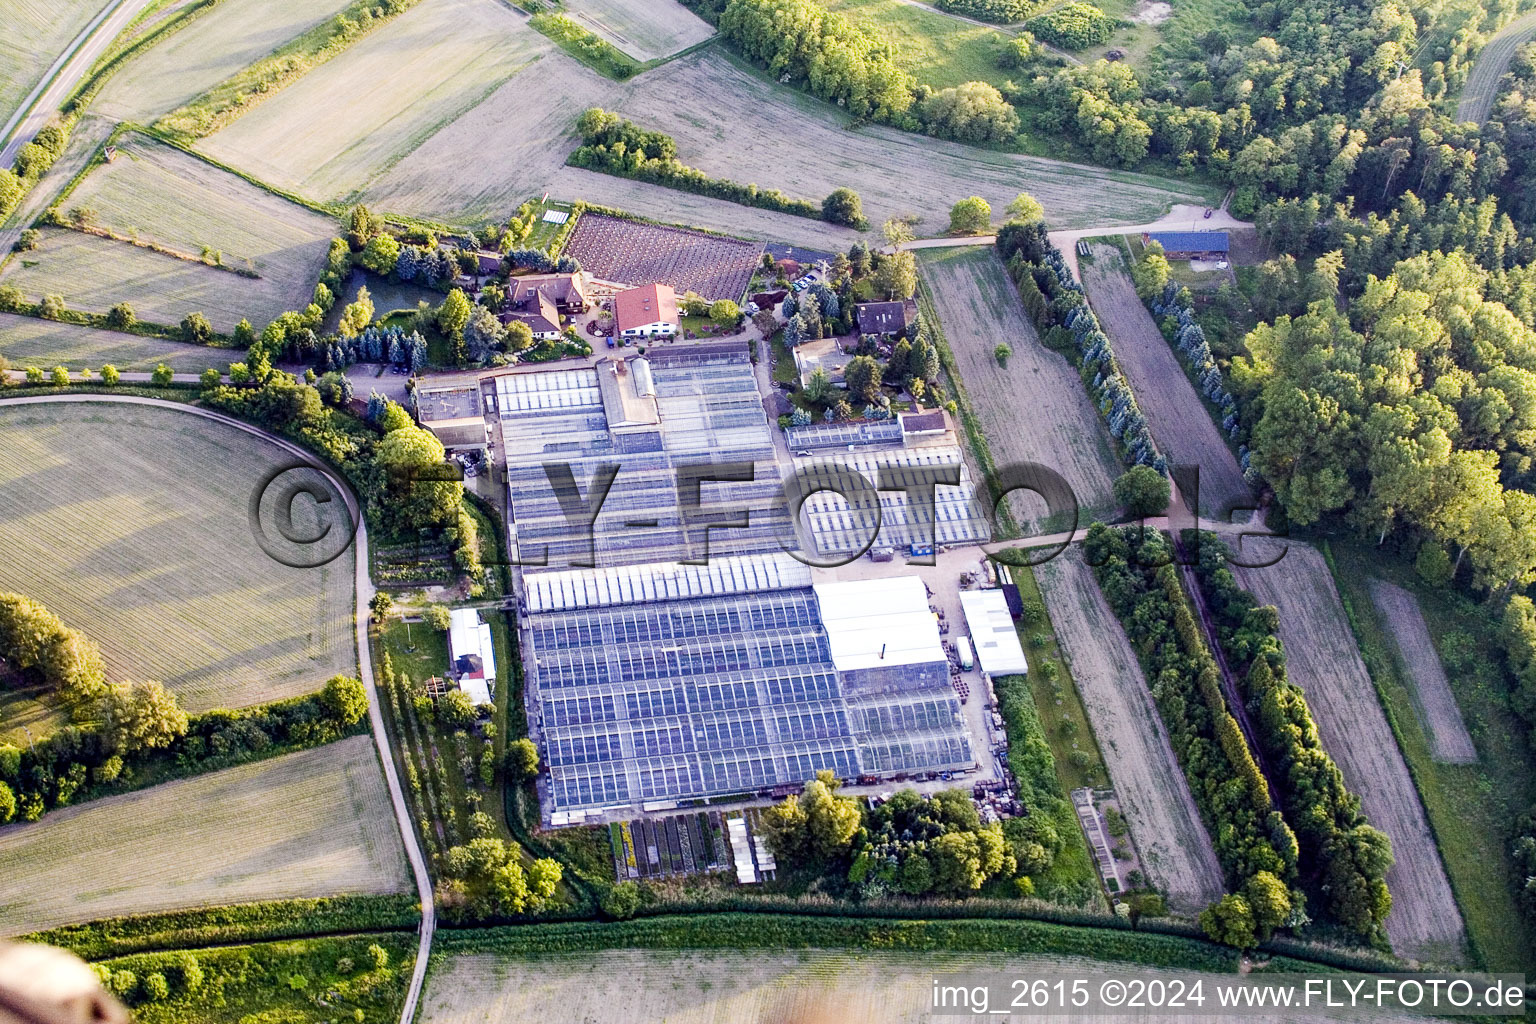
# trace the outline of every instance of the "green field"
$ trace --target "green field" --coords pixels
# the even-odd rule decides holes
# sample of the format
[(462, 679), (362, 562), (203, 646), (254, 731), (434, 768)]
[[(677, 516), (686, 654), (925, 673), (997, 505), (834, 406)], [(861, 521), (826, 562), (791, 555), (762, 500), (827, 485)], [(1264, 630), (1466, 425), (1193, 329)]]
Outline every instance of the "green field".
[(4, 32), (0, 32), (0, 125), (4, 125), (66, 47), (107, 4), (104, 0), (0, 0), (0, 25), (4, 25)]
[(996, 57), (1009, 35), (1005, 32), (968, 23), (933, 10), (896, 0), (825, 0), (824, 6), (842, 15), (855, 25), (894, 46), (899, 64), (913, 75), (916, 82), (940, 89), (975, 80), (986, 81), (999, 86), (1011, 76), (996, 64)]
[[(1354, 543), (1334, 543), (1331, 550), (1335, 581), (1348, 609), (1367, 666), (1380, 693), (1426, 809), (1475, 953), (1490, 970), (1524, 970), (1536, 952), (1529, 923), (1517, 906), (1505, 840), (1516, 817), (1527, 812), (1536, 798), (1536, 774), (1532, 770), (1526, 728), (1509, 708), (1485, 613), (1462, 596), (1425, 587), (1408, 568)], [(1437, 763), (1413, 702), (1413, 689), (1395, 651), (1388, 624), (1381, 622), (1367, 586), (1372, 576), (1388, 579), (1414, 592), (1447, 670), (1453, 692), (1480, 755), (1481, 763), (1466, 765)]]
[(356, 672), (352, 631), (353, 563), (350, 551), (319, 569), (293, 569), (272, 561), (254, 541), (248, 521), (249, 498), (268, 470), (292, 464), (294, 457), (245, 432), (175, 410), (132, 405), (53, 404), (0, 407), (0, 547), (8, 553), (0, 567), (0, 589), (28, 593), (99, 644), (112, 679), (158, 679), (174, 690), (189, 710), (244, 706), (312, 692), (333, 674)]
[(51, 813), (41, 821), (0, 831), (0, 934), (12, 935), (109, 916), (294, 897), (404, 891), (408, 880), (402, 843), (371, 738), (360, 735), (317, 748), (173, 782)]

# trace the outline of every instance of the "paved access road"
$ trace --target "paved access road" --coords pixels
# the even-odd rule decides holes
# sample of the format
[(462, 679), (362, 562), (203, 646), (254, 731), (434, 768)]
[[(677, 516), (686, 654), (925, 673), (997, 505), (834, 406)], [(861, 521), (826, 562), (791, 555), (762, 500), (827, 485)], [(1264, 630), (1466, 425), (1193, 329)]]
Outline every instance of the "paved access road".
[(71, 43), (69, 47), (52, 65), (42, 80), (7, 122), (0, 135), (5, 144), (0, 153), (0, 167), (11, 168), (21, 146), (32, 139), (56, 112), (98, 59), (131, 21), (154, 0), (112, 0), (107, 6)]

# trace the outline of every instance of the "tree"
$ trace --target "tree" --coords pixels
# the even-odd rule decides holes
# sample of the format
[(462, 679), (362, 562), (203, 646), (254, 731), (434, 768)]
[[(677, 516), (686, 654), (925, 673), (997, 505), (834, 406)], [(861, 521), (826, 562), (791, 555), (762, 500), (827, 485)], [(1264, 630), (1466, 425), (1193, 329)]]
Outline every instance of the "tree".
[(723, 326), (732, 326), (741, 318), (741, 310), (734, 301), (727, 299), (719, 299), (712, 303), (708, 308), (710, 319)]
[(383, 411), (378, 415), (377, 424), (381, 431), (386, 434), (415, 425), (411, 415), (398, 403), (391, 401), (386, 401)]
[(0, 780), (0, 825), (4, 825), (14, 820), (17, 808), (17, 803), (12, 790), (6, 782)]
[(968, 235), (984, 234), (990, 229), (991, 215), (990, 205), (980, 196), (971, 196), (956, 203), (951, 207), (949, 232), (953, 234)]
[(524, 351), (531, 347), (534, 339), (531, 328), (528, 324), (520, 320), (513, 320), (507, 327), (504, 336), (504, 342), (508, 350), (515, 353)]
[(495, 314), (484, 306), (474, 305), (463, 330), (465, 352), (471, 364), (480, 365), (489, 361), (493, 353), (502, 343), (504, 335), (504, 328)]
[(1171, 497), (1171, 485), (1168, 479), (1151, 466), (1140, 465), (1130, 468), (1116, 480), (1113, 490), (1117, 502), (1133, 519), (1161, 515), (1166, 511)]
[(191, 312), (181, 322), (180, 327), (181, 337), (183, 341), (196, 344), (207, 344), (212, 340), (213, 332), (212, 325), (201, 312)]
[(1132, 267), (1132, 276), (1138, 295), (1146, 301), (1161, 296), (1167, 285), (1170, 273), (1170, 268), (1160, 243), (1154, 241), (1147, 243), (1142, 255)]
[(50, 382), (55, 386), (68, 386), (71, 382), (71, 378), (69, 370), (63, 366), (56, 366), (51, 373), (51, 378)]
[(768, 808), (762, 816), (760, 828), (768, 845), (777, 859), (790, 863), (802, 862), (808, 855), (810, 847), (807, 814), (797, 794), (791, 794), (780, 803)]
[(127, 302), (120, 302), (113, 306), (106, 315), (106, 326), (112, 329), (122, 331), (128, 330), (136, 324), (136, 314), (133, 306)]
[(461, 289), (454, 288), (448, 294), (438, 308), (435, 315), (436, 323), (440, 332), (450, 339), (459, 339), (471, 316), (471, 304)]
[(338, 674), (329, 679), (319, 695), (319, 702), (333, 718), (344, 727), (350, 727), (360, 721), (367, 712), (369, 701), (365, 686), (360, 680)]
[[(169, 386), (173, 381), (174, 373), (171, 367), (164, 363), (159, 363), (152, 372), (151, 381), (155, 386), (162, 387)], [(107, 367), (103, 367), (103, 378), (105, 381)], [(114, 369), (112, 382), (115, 383), (117, 376)]]
[(373, 320), (375, 309), (368, 288), (364, 286), (359, 288), (355, 301), (344, 308), (337, 330), (344, 337), (353, 337), (361, 333)]
[(1000, 343), (994, 347), (994, 356), (1001, 367), (1006, 367), (1008, 359), (1012, 356), (1013, 352), (1010, 346), (1005, 343)]
[(454, 523), (463, 499), (463, 482), (445, 463), (445, 452), (437, 438), (428, 431), (416, 426), (404, 426), (386, 433), (377, 445), (375, 461), (383, 477), (379, 506), (382, 523), (387, 529), (402, 534), (424, 528), (445, 526)]
[(400, 255), (401, 248), (398, 242), (390, 235), (381, 233), (369, 238), (358, 260), (361, 265), (381, 276), (388, 276), (394, 272)]
[(101, 378), (103, 383), (108, 386), (112, 386), (117, 384), (120, 378), (119, 372), (115, 366), (111, 364), (104, 364), (101, 369)]
[(853, 243), (848, 252), (848, 257), (851, 274), (855, 280), (861, 279), (869, 273), (871, 266), (871, 256), (869, 248), (863, 241)]
[(509, 777), (517, 781), (526, 781), (535, 778), (538, 774), (540, 762), (538, 750), (533, 741), (525, 737), (508, 742), (506, 749), (506, 766)]
[(467, 728), (472, 725), (477, 716), (475, 705), (467, 693), (458, 689), (452, 689), (436, 700), (436, 714), (439, 722), (450, 729)]
[(49, 294), (44, 296), (39, 308), (39, 313), (42, 318), (57, 321), (62, 319), (67, 311), (63, 297), (57, 294)]
[(844, 372), (845, 381), (850, 395), (859, 402), (866, 403), (874, 402), (880, 395), (882, 369), (872, 356), (863, 355), (854, 357), (846, 366)]
[(616, 884), (603, 891), (599, 899), (600, 908), (605, 915), (615, 920), (625, 920), (634, 916), (640, 905), (640, 895), (638, 885), (632, 881), (617, 882)]
[(844, 187), (839, 187), (829, 194), (822, 202), (822, 218), (831, 223), (855, 227), (864, 223), (861, 198), (854, 190)]
[(430, 628), (440, 632), (447, 632), (451, 627), (451, 612), (447, 607), (440, 604), (433, 604), (427, 608), (423, 614), (423, 618)]
[(1255, 921), (1252, 910), (1246, 899), (1238, 894), (1228, 893), (1201, 913), (1199, 923), (1209, 938), (1217, 942), (1243, 949), (1250, 948), (1256, 943)]
[[(899, 250), (901, 246), (913, 239), (913, 231), (909, 219), (892, 218), (885, 221), (882, 225), (882, 234), (888, 246), (895, 250)], [(853, 258), (853, 254), (850, 250), (850, 258)]]
[(811, 853), (820, 860), (827, 860), (840, 856), (848, 851), (861, 820), (858, 805), (853, 799), (834, 796), (839, 784), (830, 771), (822, 770), (817, 773), (817, 778), (808, 783), (802, 793), (802, 805), (805, 811)]
[(1242, 895), (1251, 909), (1259, 941), (1267, 940), (1273, 931), (1284, 924), (1290, 916), (1292, 905), (1291, 894), (1282, 881), (1270, 871), (1257, 871), (1243, 886)]
[(1009, 221), (1031, 223), (1045, 220), (1043, 206), (1027, 192), (1021, 192), (1006, 206), (1005, 211)]
[(811, 403), (819, 405), (825, 402), (831, 397), (834, 386), (829, 375), (824, 368), (818, 366), (812, 372), (803, 389), (802, 393), (805, 400)]
[(915, 255), (909, 251), (899, 251), (882, 259), (875, 273), (875, 287), (890, 300), (909, 298), (915, 293), (917, 282), (917, 268)]
[(929, 93), (922, 101), (917, 112), (928, 134), (975, 144), (988, 142), (1001, 143), (1011, 141), (1017, 134), (1020, 122), (1017, 112), (1004, 98), (995, 86), (985, 82), (973, 81)]
[(128, 754), (144, 749), (164, 748), (186, 733), (189, 722), (186, 713), (180, 709), (175, 696), (160, 683), (151, 681), (133, 684), (121, 683), (110, 686), (102, 702), (102, 715), (105, 721), (105, 732), (113, 749), (119, 753)]

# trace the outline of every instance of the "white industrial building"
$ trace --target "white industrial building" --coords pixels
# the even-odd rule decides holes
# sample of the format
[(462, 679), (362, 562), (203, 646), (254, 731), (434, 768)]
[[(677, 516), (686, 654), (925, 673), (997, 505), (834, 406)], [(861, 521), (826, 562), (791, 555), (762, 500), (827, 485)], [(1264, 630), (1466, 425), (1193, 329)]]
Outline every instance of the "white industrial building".
[(959, 595), (965, 620), (973, 645), (979, 669), (989, 677), (1027, 673), (1028, 665), (1003, 591), (999, 589), (961, 591)]
[(827, 632), (832, 662), (839, 672), (929, 664), (944, 665), (946, 658), (934, 613), (928, 605), (926, 588), (921, 578), (913, 575), (899, 577), (814, 584), (822, 624)]

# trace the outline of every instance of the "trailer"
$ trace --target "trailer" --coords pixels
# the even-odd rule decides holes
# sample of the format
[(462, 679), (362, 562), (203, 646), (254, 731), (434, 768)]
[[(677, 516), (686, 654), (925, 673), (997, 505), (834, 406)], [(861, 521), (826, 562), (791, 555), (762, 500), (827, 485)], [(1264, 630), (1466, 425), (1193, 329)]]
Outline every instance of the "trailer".
[(971, 671), (974, 666), (974, 659), (972, 645), (969, 637), (962, 636), (956, 639), (956, 647), (961, 667), (965, 671)]

